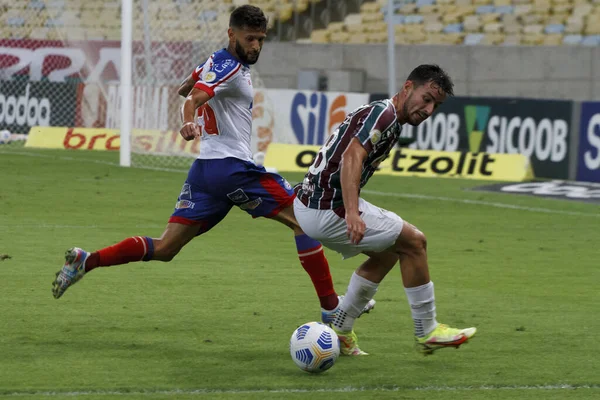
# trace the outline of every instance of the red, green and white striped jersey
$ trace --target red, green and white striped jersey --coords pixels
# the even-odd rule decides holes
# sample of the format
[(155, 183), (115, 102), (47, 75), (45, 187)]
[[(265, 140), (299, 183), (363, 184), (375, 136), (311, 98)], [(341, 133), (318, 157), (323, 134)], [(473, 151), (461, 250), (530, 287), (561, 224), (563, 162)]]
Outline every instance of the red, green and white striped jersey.
[(335, 209), (343, 205), (341, 186), (341, 163), (343, 154), (350, 144), (353, 138), (357, 138), (368, 153), (362, 167), (360, 186), (362, 188), (377, 169), (382, 160), (388, 157), (400, 136), (402, 126), (396, 121), (396, 110), (391, 100), (387, 99), (370, 103), (359, 108), (350, 113), (339, 127), (328, 139), (325, 145), (321, 148), (303, 181), (296, 189), (298, 199), (310, 208), (319, 209)]

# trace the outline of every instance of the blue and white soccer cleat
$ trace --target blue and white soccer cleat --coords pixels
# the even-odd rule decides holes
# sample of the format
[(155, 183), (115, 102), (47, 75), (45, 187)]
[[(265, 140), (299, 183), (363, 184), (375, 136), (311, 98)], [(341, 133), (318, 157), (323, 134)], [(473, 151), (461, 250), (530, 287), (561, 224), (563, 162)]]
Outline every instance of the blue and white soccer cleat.
[(65, 252), (65, 263), (61, 270), (56, 273), (56, 278), (53, 283), (53, 295), (55, 299), (60, 298), (69, 287), (79, 281), (85, 275), (85, 262), (89, 255), (91, 254), (79, 248), (75, 247), (70, 249)]
[[(341, 306), (342, 301), (345, 296), (341, 295), (337, 297), (339, 301), (336, 308), (332, 310), (326, 310), (321, 307), (321, 319), (324, 324), (331, 325), (333, 322)], [(359, 316), (363, 314), (368, 313), (374, 308), (376, 301), (373, 299), (371, 299), (364, 308)]]

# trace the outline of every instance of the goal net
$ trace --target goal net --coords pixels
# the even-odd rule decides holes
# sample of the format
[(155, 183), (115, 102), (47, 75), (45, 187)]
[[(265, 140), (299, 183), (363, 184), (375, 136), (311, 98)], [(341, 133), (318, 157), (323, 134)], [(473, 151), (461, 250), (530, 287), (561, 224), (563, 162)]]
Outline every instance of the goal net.
[[(178, 133), (181, 124), (179, 111), (184, 99), (176, 93), (179, 85), (199, 63), (204, 62), (212, 52), (226, 46), (229, 14), (240, 0), (109, 0), (101, 2), (82, 0), (0, 0), (1, 37), (0, 52), (0, 130), (7, 130), (14, 134), (26, 134), (34, 126), (97, 128), (79, 137), (74, 129), (65, 140), (65, 147), (116, 150), (119, 143), (118, 136), (121, 125), (121, 78), (127, 73), (131, 73), (132, 99), (130, 103), (132, 120), (130, 143), (132, 166), (165, 169), (187, 169), (198, 152), (199, 141), (185, 142)], [(258, 152), (269, 143), (272, 133), (272, 122), (265, 104), (260, 77), (253, 70), (253, 85), (255, 89), (253, 151)], [(123, 23), (130, 23), (132, 28), (131, 72), (121, 70), (121, 29)], [(122, 2), (133, 1), (133, 12), (130, 20), (122, 22)]]
[[(184, 99), (177, 94), (178, 86), (198, 64), (205, 61), (213, 52), (227, 46), (227, 30), (230, 13), (235, 6), (233, 2), (181, 0), (174, 2), (139, 0), (139, 12), (134, 12), (134, 35), (132, 68), (133, 76), (133, 128), (131, 140), (131, 156), (132, 166), (164, 168), (188, 168), (191, 162), (189, 157), (196, 157), (201, 143), (197, 140), (187, 142), (182, 139), (178, 132), (181, 125), (180, 108)], [(262, 121), (264, 116), (264, 98), (260, 89), (264, 87), (254, 68), (253, 71), (253, 85), (255, 89), (255, 118), (253, 143), (255, 152), (260, 150), (259, 142), (269, 136)]]

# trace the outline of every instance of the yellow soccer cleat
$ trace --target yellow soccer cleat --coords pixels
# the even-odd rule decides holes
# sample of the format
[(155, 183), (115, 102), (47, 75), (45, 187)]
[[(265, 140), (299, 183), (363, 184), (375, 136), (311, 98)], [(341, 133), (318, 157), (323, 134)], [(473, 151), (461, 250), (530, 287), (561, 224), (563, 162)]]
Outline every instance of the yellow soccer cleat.
[(425, 355), (433, 354), (433, 352), (441, 348), (452, 347), (458, 348), (462, 344), (466, 342), (475, 335), (477, 329), (473, 327), (469, 328), (461, 329), (452, 328), (444, 324), (439, 324), (436, 328), (423, 338), (415, 337), (416, 340), (417, 350)]
[(340, 354), (348, 356), (365, 356), (369, 354), (361, 350), (358, 346), (357, 340), (357, 336), (353, 330), (350, 332), (342, 332), (337, 330), (333, 328), (338, 337), (340, 341)]

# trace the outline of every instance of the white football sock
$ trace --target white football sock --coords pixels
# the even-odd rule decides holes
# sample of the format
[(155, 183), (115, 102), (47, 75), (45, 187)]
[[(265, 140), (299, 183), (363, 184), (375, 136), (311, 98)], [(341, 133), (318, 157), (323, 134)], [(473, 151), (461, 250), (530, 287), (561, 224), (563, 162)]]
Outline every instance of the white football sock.
[(342, 302), (339, 310), (333, 323), (334, 328), (342, 332), (347, 332), (352, 331), (355, 319), (359, 317), (367, 304), (374, 296), (377, 291), (379, 284), (370, 281), (356, 274), (356, 271), (352, 276), (346, 293)]
[(405, 290), (411, 310), (413, 320), (415, 327), (415, 335), (418, 337), (424, 337), (436, 328), (437, 324), (436, 318), (436, 311), (434, 293), (434, 286), (432, 281), (428, 283), (417, 287), (409, 288), (405, 288)]

